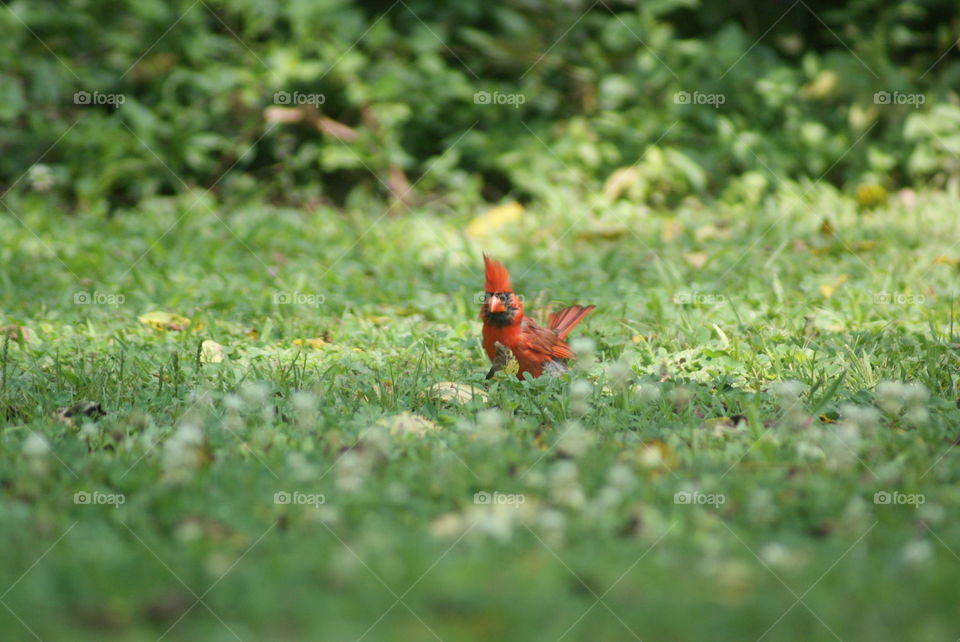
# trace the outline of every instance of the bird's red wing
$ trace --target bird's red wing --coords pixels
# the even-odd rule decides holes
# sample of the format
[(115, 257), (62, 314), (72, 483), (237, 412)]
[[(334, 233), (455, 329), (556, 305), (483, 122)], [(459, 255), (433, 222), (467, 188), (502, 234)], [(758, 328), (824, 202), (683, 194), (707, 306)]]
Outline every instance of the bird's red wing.
[(562, 341), (554, 330), (542, 328), (529, 319), (525, 319), (523, 328), (520, 334), (520, 348), (539, 363), (553, 359), (572, 359), (574, 355), (565, 342)]

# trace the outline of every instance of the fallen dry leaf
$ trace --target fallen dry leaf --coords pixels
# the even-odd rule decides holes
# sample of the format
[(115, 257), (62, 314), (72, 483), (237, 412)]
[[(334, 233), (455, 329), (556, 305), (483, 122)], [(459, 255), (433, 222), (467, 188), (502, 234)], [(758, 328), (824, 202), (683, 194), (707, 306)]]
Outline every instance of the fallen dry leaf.
[(221, 363), (224, 358), (224, 347), (215, 341), (211, 340), (205, 340), (201, 343), (200, 358), (201, 363)]
[(698, 269), (703, 267), (709, 259), (708, 255), (704, 252), (691, 252), (683, 255), (684, 260), (693, 267)]
[(390, 435), (395, 436), (410, 435), (423, 438), (426, 434), (440, 430), (440, 426), (434, 422), (421, 416), (411, 413), (408, 411), (404, 411), (399, 414), (381, 419), (377, 424), (387, 428)]
[(12, 340), (24, 343), (32, 343), (36, 338), (35, 333), (29, 328), (25, 326), (20, 326), (13, 324), (0, 326), (0, 338), (4, 337), (8, 337)]
[(181, 331), (190, 325), (190, 319), (174, 313), (170, 313), (159, 311), (154, 311), (143, 314), (137, 318), (140, 322), (162, 331)]
[(849, 275), (843, 273), (833, 284), (823, 284), (818, 287), (825, 299), (829, 299), (841, 285), (842, 285), (849, 279)]
[(461, 404), (467, 403), (476, 397), (487, 402), (487, 396), (486, 392), (469, 384), (465, 384), (457, 382), (441, 382), (432, 385), (429, 389), (431, 394), (438, 397), (445, 402), (455, 402)]

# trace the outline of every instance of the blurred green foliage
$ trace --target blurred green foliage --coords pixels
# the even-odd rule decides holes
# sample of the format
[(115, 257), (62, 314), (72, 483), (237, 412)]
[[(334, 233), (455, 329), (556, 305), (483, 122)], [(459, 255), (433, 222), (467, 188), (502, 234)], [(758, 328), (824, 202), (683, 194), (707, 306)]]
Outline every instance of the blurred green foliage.
[(740, 199), (784, 178), (822, 180), (847, 188), (867, 181), (888, 187), (946, 183), (960, 179), (960, 130), (958, 33), (960, 11), (949, 1), (753, 2), (533, 0), (445, 3), (413, 0), (353, 3), (342, 0), (261, 1), (127, 0), (118, 4), (88, 0), (17, 0), (0, 9), (0, 58), (0, 187), (12, 200), (39, 191), (69, 210), (103, 212), (133, 208), (145, 196), (202, 187), (228, 199), (265, 198), (277, 203), (369, 206), (385, 199), (454, 207), (511, 197), (547, 199), (558, 182), (582, 181), (586, 190), (598, 190), (616, 169), (635, 165), (628, 192), (653, 207), (666, 207), (690, 196)]

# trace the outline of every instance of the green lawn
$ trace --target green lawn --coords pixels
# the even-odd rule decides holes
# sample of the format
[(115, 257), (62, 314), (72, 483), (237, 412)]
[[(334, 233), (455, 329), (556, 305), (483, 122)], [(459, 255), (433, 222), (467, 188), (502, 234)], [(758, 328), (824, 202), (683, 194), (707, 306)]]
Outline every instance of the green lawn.
[[(822, 185), (785, 185), (773, 198), (736, 198), (737, 206), (684, 203), (667, 214), (587, 194), (571, 183), (557, 190), (555, 208), (533, 206), (508, 226), (464, 234), (476, 212), (425, 209), (388, 213), (369, 207), (299, 211), (258, 204), (227, 210), (204, 198), (154, 200), (114, 218), (68, 217), (38, 197), (0, 211), (0, 322), (7, 338), (0, 340), (0, 638), (7, 640), (614, 640), (957, 640), (960, 522), (951, 518), (960, 497), (960, 412), (957, 408), (957, 195), (935, 191), (893, 195), (875, 211), (859, 211), (853, 196)], [(572, 334), (585, 357), (568, 377), (521, 382), (506, 372), (486, 383), (477, 300), (482, 284), (482, 250), (503, 261), (533, 314), (576, 302), (598, 306)], [(58, 412), (83, 400), (98, 403), (106, 413), (57, 418)], [(156, 311), (182, 315), (163, 331), (137, 319)], [(431, 388), (441, 382), (461, 382), (462, 404)]]

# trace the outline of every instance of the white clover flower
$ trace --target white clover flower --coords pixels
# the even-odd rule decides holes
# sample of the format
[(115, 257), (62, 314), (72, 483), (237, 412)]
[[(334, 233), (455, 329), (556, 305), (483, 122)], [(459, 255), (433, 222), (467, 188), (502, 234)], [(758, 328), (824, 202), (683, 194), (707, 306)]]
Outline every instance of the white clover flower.
[(316, 411), (318, 405), (318, 401), (315, 395), (312, 393), (304, 391), (297, 391), (291, 395), (291, 401), (294, 408), (297, 412), (304, 413), (311, 413)]
[(925, 564), (933, 555), (933, 546), (928, 540), (914, 539), (907, 543), (900, 552), (900, 558), (905, 564), (916, 567)]
[(840, 414), (844, 417), (846, 421), (860, 428), (867, 429), (875, 427), (879, 424), (881, 417), (877, 409), (871, 406), (865, 407), (850, 403), (840, 405)]
[(768, 523), (775, 518), (777, 509), (773, 494), (769, 489), (761, 488), (754, 491), (748, 499), (747, 504), (748, 513), (752, 520), (762, 523)]
[(302, 429), (307, 429), (315, 425), (318, 402), (316, 396), (311, 393), (302, 391), (297, 391), (291, 397), (291, 402), (294, 409), (296, 425)]
[(370, 467), (368, 459), (352, 449), (342, 454), (336, 464), (336, 483), (338, 488), (345, 493), (354, 493), (360, 490), (369, 472)]
[(308, 481), (316, 476), (317, 471), (315, 466), (311, 465), (303, 454), (298, 452), (288, 453), (285, 459), (285, 464), (291, 471), (293, 477), (299, 481)]
[(850, 499), (845, 508), (843, 516), (844, 521), (855, 528), (856, 530), (860, 530), (860, 525), (864, 524), (871, 515), (871, 508), (861, 496), (855, 496)]
[(593, 444), (595, 440), (595, 434), (585, 429), (578, 422), (574, 421), (569, 421), (561, 427), (561, 434), (557, 443), (557, 449), (562, 452), (574, 457), (578, 457), (588, 450)]
[(92, 422), (85, 422), (82, 426), (79, 433), (80, 437), (86, 441), (91, 441), (100, 435), (96, 424)]
[(777, 568), (788, 569), (798, 566), (801, 562), (800, 556), (787, 546), (777, 542), (771, 542), (764, 545), (759, 552), (759, 557), (769, 566)]
[(623, 490), (629, 490), (636, 484), (636, 478), (632, 470), (627, 465), (617, 463), (610, 467), (607, 473), (607, 483), (616, 488)]
[(551, 481), (555, 483), (577, 483), (579, 476), (577, 465), (573, 462), (568, 460), (562, 460), (555, 463), (551, 470)]
[(265, 403), (270, 393), (270, 388), (265, 382), (259, 381), (254, 382), (249, 382), (243, 385), (240, 390), (240, 397), (248, 404), (252, 406), (260, 406)]
[(904, 419), (906, 423), (912, 426), (921, 426), (927, 424), (929, 420), (929, 411), (924, 407), (918, 407), (909, 408), (904, 415)]
[(552, 508), (547, 508), (539, 513), (537, 520), (539, 525), (544, 532), (553, 536), (554, 540), (561, 539), (566, 530), (567, 522), (566, 517), (562, 511)]
[(47, 456), (50, 452), (50, 448), (48, 440), (43, 436), (33, 431), (25, 440), (22, 449), (25, 456), (39, 458)]
[(503, 504), (486, 505), (474, 506), (471, 512), (476, 530), (497, 539), (505, 541), (511, 537), (513, 532), (515, 523), (519, 516), (519, 511), (514, 507)]
[(199, 467), (202, 462), (202, 449), (205, 439), (204, 433), (199, 426), (186, 420), (180, 424), (175, 432), (164, 444), (162, 465), (165, 472), (174, 480), (181, 479), (187, 477), (192, 469)]
[(919, 383), (907, 383), (902, 388), (902, 394), (905, 405), (914, 406), (925, 404), (929, 398), (929, 393), (925, 386)]
[(589, 410), (589, 399), (592, 392), (592, 386), (589, 382), (582, 380), (576, 380), (571, 383), (569, 392), (570, 394), (570, 412), (575, 416), (581, 417), (587, 414)]
[(223, 396), (223, 404), (225, 409), (229, 411), (238, 412), (243, 409), (243, 400), (239, 396), (229, 393)]
[(574, 380), (570, 386), (570, 394), (571, 400), (588, 400), (593, 390), (593, 386), (589, 382), (582, 380)]
[(580, 336), (574, 339), (570, 342), (570, 347), (580, 360), (588, 360), (594, 358), (595, 348), (595, 343), (592, 338)]
[(618, 390), (624, 390), (628, 385), (633, 377), (633, 373), (628, 363), (621, 359), (609, 365), (607, 369), (607, 376), (613, 389)]
[(38, 163), (30, 167), (28, 174), (28, 179), (32, 188), (39, 192), (47, 192), (54, 186), (54, 176), (52, 170), (48, 165)]
[(903, 409), (905, 388), (900, 382), (885, 381), (878, 384), (876, 394), (877, 400), (877, 404), (886, 412), (893, 415), (898, 414)]
[(623, 494), (621, 490), (615, 487), (607, 485), (601, 488), (597, 494), (595, 499), (599, 507), (606, 509), (607, 508), (611, 508), (619, 504), (623, 497)]
[(634, 390), (637, 397), (642, 403), (654, 403), (660, 396), (660, 386), (652, 382), (645, 382), (643, 383), (639, 383), (634, 386)]
[(579, 483), (579, 475), (577, 467), (573, 461), (566, 460), (557, 462), (551, 470), (551, 496), (557, 503), (574, 508), (582, 507), (586, 501), (586, 496)]
[(503, 426), (503, 416), (500, 411), (495, 408), (488, 408), (480, 411), (477, 415), (477, 426), (481, 432), (498, 432)]
[(803, 386), (800, 382), (793, 380), (787, 380), (776, 383), (770, 387), (771, 393), (779, 400), (781, 404), (786, 405), (797, 403), (803, 391)]
[(826, 458), (826, 454), (820, 446), (805, 439), (798, 442), (796, 446), (796, 451), (799, 458), (811, 461), (822, 461)]

